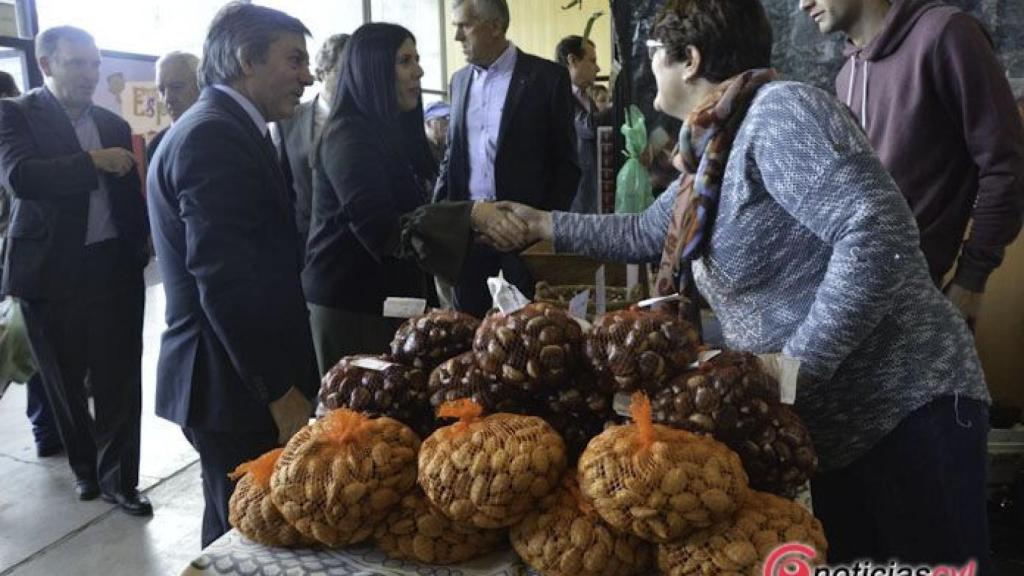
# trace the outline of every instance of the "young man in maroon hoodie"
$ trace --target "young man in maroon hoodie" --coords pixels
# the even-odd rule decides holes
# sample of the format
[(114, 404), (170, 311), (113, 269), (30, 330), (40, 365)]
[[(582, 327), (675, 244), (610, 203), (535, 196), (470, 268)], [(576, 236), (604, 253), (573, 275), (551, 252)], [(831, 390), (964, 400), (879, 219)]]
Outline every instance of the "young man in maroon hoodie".
[[(837, 96), (849, 106), (913, 210), (920, 230), (920, 241), (933, 279), (971, 324), (977, 315), (988, 276), (1002, 261), (1005, 248), (1020, 232), (1024, 202), (1024, 134), (1008, 82), (986, 31), (972, 16), (936, 0), (798, 0), (823, 33), (841, 32), (848, 38), (847, 61), (836, 80)], [(911, 501), (889, 498), (900, 491), (880, 485), (873, 493), (841, 498), (851, 477), (871, 472), (849, 469), (818, 476), (812, 483), (816, 514), (831, 528), (829, 560), (841, 561), (863, 558), (932, 562), (976, 558), (980, 575), (989, 572), (984, 466), (962, 464), (951, 467), (928, 459), (912, 446), (903, 446), (886, 465), (911, 470), (931, 470), (936, 480), (915, 488), (922, 497)], [(958, 513), (942, 522), (929, 521), (935, 514), (921, 508), (947, 506), (956, 486), (970, 486), (977, 497), (951, 506)], [(957, 409), (950, 413), (934, 414), (933, 418), (968, 428)], [(952, 280), (944, 285), (944, 277), (957, 264)], [(970, 236), (963, 240), (968, 223), (973, 219)]]
[[(848, 38), (847, 61), (836, 79), (837, 96), (850, 107), (912, 208), (920, 229), (921, 245), (934, 279), (973, 327), (988, 276), (1001, 262), (1006, 248), (1020, 231), (1024, 204), (1024, 135), (1011, 90), (987, 32), (970, 14), (936, 0), (800, 0), (800, 8), (811, 16), (823, 33), (841, 32)], [(956, 271), (950, 282), (942, 284), (956, 262)], [(964, 241), (967, 224), (973, 219), (970, 236)]]

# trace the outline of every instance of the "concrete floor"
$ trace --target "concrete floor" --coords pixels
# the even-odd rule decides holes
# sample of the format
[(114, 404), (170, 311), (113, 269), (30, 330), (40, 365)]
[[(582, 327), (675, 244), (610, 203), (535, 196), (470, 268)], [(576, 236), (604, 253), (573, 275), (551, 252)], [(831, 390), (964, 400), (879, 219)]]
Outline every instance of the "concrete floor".
[(200, 551), (200, 529), (203, 501), (197, 456), (177, 426), (154, 416), (155, 367), (163, 321), (163, 293), (153, 266), (147, 269), (147, 301), (144, 334), (142, 443), (139, 487), (154, 502), (153, 518), (130, 517), (104, 501), (79, 502), (74, 495), (72, 474), (63, 455), (37, 459), (29, 423), (25, 415), (25, 387), (14, 384), (0, 402), (0, 576), (178, 575)]

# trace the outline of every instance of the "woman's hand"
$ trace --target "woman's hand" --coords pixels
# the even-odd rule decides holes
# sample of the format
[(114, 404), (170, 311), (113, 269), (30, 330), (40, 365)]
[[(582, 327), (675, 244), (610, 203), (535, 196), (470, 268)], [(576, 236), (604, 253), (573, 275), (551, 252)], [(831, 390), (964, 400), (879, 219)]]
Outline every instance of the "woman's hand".
[(522, 204), (511, 202), (501, 202), (504, 208), (510, 210), (522, 221), (526, 224), (528, 230), (527, 235), (528, 238), (527, 245), (540, 241), (553, 241), (553, 227), (551, 213), (533, 208)]
[(497, 250), (505, 252), (520, 249), (529, 244), (528, 237), (529, 229), (526, 223), (521, 219), (503, 202), (474, 202), (471, 213), (471, 228), (478, 233), (484, 242)]

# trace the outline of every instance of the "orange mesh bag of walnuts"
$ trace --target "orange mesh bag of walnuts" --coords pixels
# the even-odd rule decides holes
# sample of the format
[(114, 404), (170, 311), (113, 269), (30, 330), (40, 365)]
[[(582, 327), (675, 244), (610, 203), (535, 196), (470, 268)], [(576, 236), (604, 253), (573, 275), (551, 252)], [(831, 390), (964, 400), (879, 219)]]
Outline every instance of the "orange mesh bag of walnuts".
[(370, 537), (375, 527), (416, 483), (416, 461), (420, 440), (410, 428), (388, 417), (372, 418), (346, 409), (338, 409), (296, 433), (287, 444), (271, 477), (272, 499), (286, 519), (301, 533), (333, 549), (361, 542)]
[(654, 551), (651, 544), (635, 536), (615, 531), (604, 522), (581, 496), (575, 479), (569, 475), (554, 504), (541, 511), (533, 512), (510, 530), (510, 539), (518, 555), (532, 567), (546, 576), (626, 576), (648, 573), (652, 566)]
[(284, 517), (273, 502), (270, 495), (270, 479), (275, 465), (284, 449), (279, 448), (269, 452), (254, 460), (239, 465), (229, 476), (233, 480), (238, 480), (229, 502), (229, 523), (246, 537), (258, 543), (272, 547), (302, 547), (314, 545), (316, 541), (299, 533)]
[(531, 392), (535, 392), (557, 387), (567, 382), (576, 366), (582, 359), (583, 328), (565, 312), (549, 304), (535, 303), (509, 314), (494, 314), (483, 321), (475, 336), (473, 347), (480, 368), (504, 383)]
[(656, 543), (668, 542), (732, 517), (748, 489), (748, 479), (738, 456), (724, 445), (710, 438), (652, 423), (650, 402), (642, 393), (633, 396), (631, 411), (634, 422), (628, 425), (611, 427), (590, 441), (579, 462), (578, 475), (582, 493), (593, 502), (594, 508), (611, 527)]
[(416, 489), (404, 496), (400, 504), (376, 529), (375, 542), (378, 548), (394, 558), (411, 560), (427, 564), (451, 565), (469, 561), (494, 551), (505, 542), (506, 531), (479, 529), (467, 524), (452, 521), (432, 505), (420, 489)]
[(408, 320), (399, 327), (391, 344), (391, 356), (399, 362), (429, 371), (452, 357), (471, 350), (474, 337), (480, 321), (471, 315), (451, 310), (435, 310)]
[(491, 529), (507, 527), (516, 523), (555, 489), (566, 467), (566, 452), (563, 440), (548, 423), (537, 417), (502, 413), (481, 417), (482, 407), (473, 401), (464, 399), (444, 404), (437, 413), (439, 417), (458, 417), (460, 422), (439, 429), (424, 441), (419, 458), (419, 483), (429, 500), (451, 519), (480, 528)]
[(828, 546), (821, 524), (804, 508), (795, 502), (767, 493), (750, 491), (734, 519), (694, 533), (681, 541), (660, 545), (658, 549), (658, 565), (661, 573), (670, 576), (762, 576), (764, 569), (764, 562), (774, 549), (783, 543), (800, 543), (811, 547), (816, 551), (815, 562), (825, 563)]
[(697, 360), (700, 345), (699, 334), (691, 324), (676, 316), (665, 312), (633, 310), (625, 310), (607, 314), (598, 318), (586, 336), (584, 350), (592, 368), (603, 378), (614, 381), (616, 389), (621, 392), (632, 392), (640, 390), (653, 393), (660, 389), (667, 380), (686, 370), (689, 365)]

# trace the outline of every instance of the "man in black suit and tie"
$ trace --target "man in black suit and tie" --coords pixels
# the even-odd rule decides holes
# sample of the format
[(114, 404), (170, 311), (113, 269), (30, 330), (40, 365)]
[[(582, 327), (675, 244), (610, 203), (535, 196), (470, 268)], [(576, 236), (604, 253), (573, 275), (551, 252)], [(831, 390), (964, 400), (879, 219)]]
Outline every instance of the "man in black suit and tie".
[[(199, 95), (197, 72), (200, 58), (190, 53), (175, 51), (166, 54), (157, 60), (155, 67), (157, 87), (161, 101), (170, 116), (172, 124), (177, 121), (198, 99)], [(151, 162), (157, 148), (169, 129), (168, 126), (155, 135), (146, 147), (147, 164)]]
[(335, 34), (325, 40), (316, 57), (316, 78), (321, 82), (321, 91), (313, 100), (300, 104), (292, 117), (281, 121), (272, 126), (272, 137), (276, 129), (276, 139), (284, 167), (292, 185), (296, 223), (300, 245), (304, 255), (309, 232), (312, 209), (312, 167), (310, 155), (320, 135), (328, 117), (340, 71), (341, 56), (349, 34)]
[[(129, 124), (112, 113), (91, 104), (99, 76), (100, 54), (91, 35), (75, 27), (56, 27), (43, 32), (36, 37), (36, 54), (47, 85), (18, 98), (0, 102), (0, 165), (3, 183), (14, 197), (3, 276), (3, 293), (20, 298), (32, 347), (76, 482), (78, 497), (87, 501), (100, 495), (134, 515), (152, 514), (150, 502), (137, 491), (141, 405), (141, 364), (144, 291), (143, 269), (148, 259), (147, 244), (148, 228), (139, 175), (134, 165)], [(87, 373), (90, 379), (96, 417), (90, 416), (84, 384)]]
[(307, 310), (300, 283), (299, 247), (286, 179), (269, 136), (267, 123), (292, 116), (305, 87), (312, 84), (305, 41), (308, 31), (298, 19), (269, 8), (235, 2), (223, 7), (209, 27), (200, 72), (203, 91), (197, 104), (171, 128), (158, 149), (148, 174), (148, 203), (154, 243), (165, 289), (167, 327), (163, 335), (158, 366), (156, 414), (178, 424), (200, 454), (205, 502), (202, 536), (204, 548), (228, 530), (228, 501), (234, 485), (226, 476), (238, 465), (286, 442), (310, 417), (318, 380)]
[[(452, 21), (469, 65), (455, 73), (451, 86), (452, 103), (448, 149), (435, 192), (435, 201), (478, 200), (482, 201), (509, 200), (548, 210), (567, 210), (575, 196), (580, 175), (576, 153), (572, 96), (568, 71), (554, 63), (519, 51), (506, 37), (510, 19), (506, 0), (454, 0)], [(485, 279), (502, 270), (506, 279), (514, 283), (529, 297), (533, 294), (533, 280), (517, 255), (500, 253), (489, 247), (481, 245), (473, 248), (465, 263), (463, 275), (455, 289), (455, 305), (459, 309), (481, 317), (492, 306)]]

